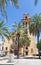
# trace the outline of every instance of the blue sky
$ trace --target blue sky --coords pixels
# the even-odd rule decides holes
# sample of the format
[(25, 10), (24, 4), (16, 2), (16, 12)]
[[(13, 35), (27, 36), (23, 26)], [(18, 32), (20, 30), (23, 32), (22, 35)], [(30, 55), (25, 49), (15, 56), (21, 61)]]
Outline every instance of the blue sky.
[[(35, 6), (34, 1), (36, 0), (19, 0), (19, 5), (20, 5), (19, 9), (17, 9), (13, 6), (9, 5), (6, 7), (7, 16), (8, 18), (8, 22), (6, 23), (7, 27), (8, 25), (9, 31), (11, 26), (14, 22), (18, 22), (16, 23), (20, 22), (23, 17), (23, 14), (28, 13), (29, 15), (29, 17), (31, 17), (37, 13), (41, 13), (41, 0), (38, 0), (37, 6)], [(4, 19), (4, 20), (6, 19), (2, 17), (0, 12), (0, 20)], [(41, 37), (41, 36), (40, 35), (40, 37)]]

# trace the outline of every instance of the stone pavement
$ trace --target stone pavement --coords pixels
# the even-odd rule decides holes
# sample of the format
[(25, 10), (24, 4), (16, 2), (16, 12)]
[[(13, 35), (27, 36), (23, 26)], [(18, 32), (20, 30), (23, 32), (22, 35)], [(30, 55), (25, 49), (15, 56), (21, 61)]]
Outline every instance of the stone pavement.
[(41, 59), (15, 59), (14, 58), (13, 63), (7, 63), (8, 61), (9, 60), (4, 60), (0, 61), (0, 64), (7, 64), (19, 65), (41, 65)]
[(0, 57), (0, 64), (4, 64), (7, 65), (5, 64), (12, 65), (41, 65), (41, 59), (37, 59), (39, 58), (35, 56), (27, 56), (23, 57), (26, 58), (24, 60), (22, 56), (21, 58), (20, 56), (20, 59), (14, 59), (14, 56), (13, 58), (13, 62), (12, 63), (8, 62), (9, 60), (9, 56), (5, 56), (7, 57)]
[(16, 63), (15, 65), (41, 65), (41, 60), (37, 59), (20, 59), (22, 60), (19, 59)]

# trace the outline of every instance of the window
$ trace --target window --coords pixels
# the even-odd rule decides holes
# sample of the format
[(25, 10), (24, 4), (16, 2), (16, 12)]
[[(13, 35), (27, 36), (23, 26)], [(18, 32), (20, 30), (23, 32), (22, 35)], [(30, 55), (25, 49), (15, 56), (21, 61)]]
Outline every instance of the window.
[(6, 51), (8, 49), (6, 46)]
[(16, 36), (16, 40), (17, 42), (17, 38)]
[(24, 26), (24, 21), (23, 24)]
[(26, 28), (27, 26), (27, 21), (26, 23)]
[(25, 48), (28, 49), (28, 47)]
[(14, 38), (12, 38), (13, 43), (14, 42)]
[(2, 46), (2, 51), (4, 49)]
[(27, 19), (27, 16), (25, 16), (25, 19)]

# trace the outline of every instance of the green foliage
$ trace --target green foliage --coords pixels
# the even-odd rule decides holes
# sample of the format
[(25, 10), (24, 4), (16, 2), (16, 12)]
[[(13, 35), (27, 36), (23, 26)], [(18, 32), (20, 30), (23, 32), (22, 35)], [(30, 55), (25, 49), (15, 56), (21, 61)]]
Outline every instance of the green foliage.
[(0, 0), (0, 11), (3, 13), (1, 14), (7, 18), (6, 11), (6, 6), (9, 4), (16, 5), (14, 6), (18, 8), (19, 7), (18, 0)]
[(16, 34), (19, 33), (20, 33), (21, 27), (22, 29), (20, 22), (17, 24), (16, 21), (14, 25), (12, 25), (12, 29)]
[(35, 5), (37, 5), (38, 0), (35, 0)]
[(41, 29), (41, 13), (39, 14), (37, 14), (31, 18), (31, 21), (29, 26), (30, 32), (30, 33), (37, 34), (38, 29), (40, 33)]
[(41, 50), (41, 38), (38, 44), (37, 42), (37, 47), (40, 52)]
[(8, 38), (9, 40), (9, 33), (8, 29), (5, 25), (4, 21), (1, 21), (0, 24), (0, 36), (4, 37), (4, 36)]
[[(18, 0), (0, 0), (0, 11), (1, 11), (3, 16), (6, 17), (7, 20), (6, 10), (6, 6), (9, 4), (13, 5), (17, 8), (19, 8), (19, 5)], [(37, 5), (37, 1), (39, 0), (35, 0), (35, 5)]]
[(24, 45), (25, 45), (29, 46), (30, 44), (30, 39), (28, 35), (27, 28), (26, 26), (22, 26), (22, 31), (24, 31), (20, 33), (22, 33), (20, 38), (21, 46)]
[(23, 34), (20, 38), (20, 42), (21, 44), (20, 43), (21, 46), (25, 45), (29, 46), (30, 44), (30, 39), (27, 35)]
[(39, 42), (39, 38), (41, 30), (41, 13), (39, 14), (37, 14), (31, 18), (31, 22), (29, 23), (29, 27), (30, 35), (32, 32), (32, 34), (37, 36), (37, 44)]
[(30, 39), (26, 33), (26, 29), (28, 28), (22, 26), (21, 23), (17, 23), (19, 24), (15, 23), (13, 26), (13, 29), (11, 30), (15, 31), (15, 35), (17, 35), (18, 32), (20, 34), (19, 41), (19, 46), (21, 46), (25, 44), (28, 46), (30, 45)]

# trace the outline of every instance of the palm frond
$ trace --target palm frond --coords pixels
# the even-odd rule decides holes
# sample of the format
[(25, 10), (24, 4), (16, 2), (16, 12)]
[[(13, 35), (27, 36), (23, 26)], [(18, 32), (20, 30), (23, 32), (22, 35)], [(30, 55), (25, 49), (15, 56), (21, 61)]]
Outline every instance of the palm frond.
[(0, 24), (0, 36), (4, 37), (5, 36), (9, 38), (9, 33), (8, 29), (5, 25), (4, 21), (1, 21)]
[(1, 20), (0, 24), (0, 28), (4, 26), (5, 25), (3, 20), (2, 22)]
[(38, 0), (35, 0), (35, 5), (37, 5)]
[(19, 45), (21, 46), (25, 44), (28, 44), (29, 47), (30, 41), (28, 35), (26, 33), (27, 27), (23, 27), (20, 22), (17, 24), (15, 23), (13, 26), (13, 32), (15, 28), (16, 31), (15, 32), (16, 37), (17, 37), (18, 32), (20, 36), (19, 39)]
[(0, 11), (1, 11), (3, 16), (6, 17), (7, 20), (6, 8), (5, 10), (6, 6), (7, 5), (12, 3), (12, 6), (14, 3), (14, 6), (18, 8), (19, 7), (18, 2), (18, 0), (0, 0)]

